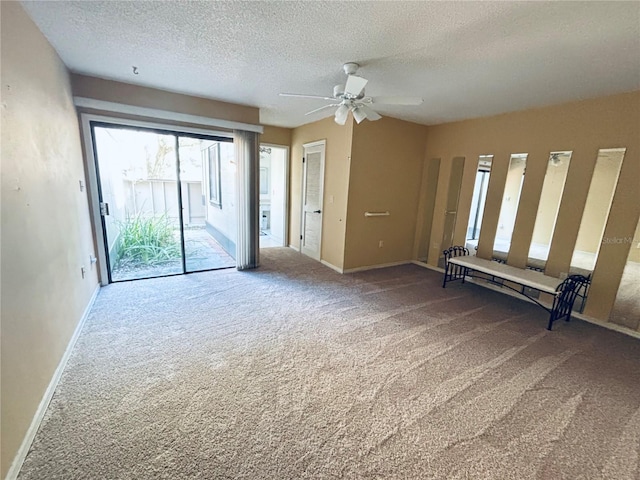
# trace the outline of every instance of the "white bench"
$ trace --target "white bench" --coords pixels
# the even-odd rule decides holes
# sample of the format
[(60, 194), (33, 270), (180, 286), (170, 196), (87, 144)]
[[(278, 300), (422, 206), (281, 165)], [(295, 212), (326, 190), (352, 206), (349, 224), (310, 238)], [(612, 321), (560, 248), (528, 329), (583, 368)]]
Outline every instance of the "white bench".
[[(563, 280), (555, 277), (548, 276), (541, 272), (528, 269), (523, 269), (470, 255), (465, 247), (455, 246), (443, 252), (445, 256), (445, 272), (443, 282), (443, 289), (450, 281), (461, 280), (463, 284), (466, 277), (481, 278), (512, 290), (526, 297), (550, 313), (548, 327), (550, 331), (554, 321), (563, 318), (569, 321), (576, 296), (586, 295), (589, 279), (581, 275), (572, 275)], [(526, 288), (549, 294), (554, 297), (553, 307), (549, 308), (527, 293)], [(505, 281), (511, 282), (520, 286), (519, 289), (503, 283)]]

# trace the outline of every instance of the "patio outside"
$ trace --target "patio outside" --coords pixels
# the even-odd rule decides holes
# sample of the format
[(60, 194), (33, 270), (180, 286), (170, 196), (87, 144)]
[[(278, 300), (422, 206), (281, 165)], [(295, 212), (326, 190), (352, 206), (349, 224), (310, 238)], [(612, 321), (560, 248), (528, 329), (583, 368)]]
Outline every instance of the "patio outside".
[[(214, 269), (234, 267), (236, 262), (206, 230), (204, 226), (192, 227), (184, 230), (185, 246), (186, 271), (191, 272)], [(140, 261), (124, 259), (119, 260), (112, 270), (112, 281), (119, 281), (183, 273), (179, 242), (180, 234), (179, 229), (172, 232), (175, 240), (175, 255), (165, 259)]]

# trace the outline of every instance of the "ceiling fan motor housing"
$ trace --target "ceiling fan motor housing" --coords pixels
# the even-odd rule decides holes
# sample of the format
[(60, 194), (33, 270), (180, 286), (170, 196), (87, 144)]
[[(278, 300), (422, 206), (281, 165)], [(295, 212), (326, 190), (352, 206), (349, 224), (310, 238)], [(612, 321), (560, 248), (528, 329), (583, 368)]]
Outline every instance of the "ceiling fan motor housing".
[(359, 64), (351, 62), (343, 64), (343, 69), (346, 75), (351, 75), (355, 74), (359, 67)]

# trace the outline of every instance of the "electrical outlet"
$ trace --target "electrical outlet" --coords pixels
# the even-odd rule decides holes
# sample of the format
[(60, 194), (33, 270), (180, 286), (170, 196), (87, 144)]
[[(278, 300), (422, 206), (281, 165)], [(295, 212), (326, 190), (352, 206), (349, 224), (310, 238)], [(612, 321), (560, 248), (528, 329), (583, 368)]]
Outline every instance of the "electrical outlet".
[(385, 241), (381, 240), (379, 242), (379, 248), (382, 248), (384, 246), (384, 242)]

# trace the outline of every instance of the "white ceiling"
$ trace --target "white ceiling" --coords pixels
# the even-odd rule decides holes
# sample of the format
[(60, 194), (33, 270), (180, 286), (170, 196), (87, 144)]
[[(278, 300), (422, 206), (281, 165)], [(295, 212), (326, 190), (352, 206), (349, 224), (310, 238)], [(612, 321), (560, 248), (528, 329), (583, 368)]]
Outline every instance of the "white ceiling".
[[(95, 76), (259, 107), (261, 123), (294, 128), (332, 113), (306, 117), (303, 113), (323, 105), (322, 101), (278, 97), (279, 92), (331, 95), (333, 86), (346, 80), (341, 65), (351, 61), (361, 63), (360, 75), (368, 79), (367, 95), (408, 95), (424, 97), (423, 106), (377, 107), (379, 113), (428, 125), (640, 89), (640, 2), (328, 2), (324, 1), (194, 2), (149, 2), (139, 1), (22, 1), (24, 7), (72, 71)], [(139, 74), (133, 75), (132, 66), (138, 66)]]

